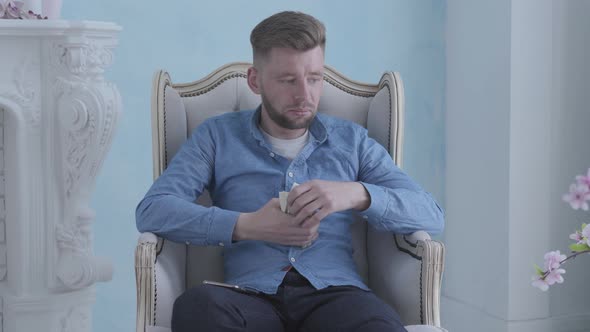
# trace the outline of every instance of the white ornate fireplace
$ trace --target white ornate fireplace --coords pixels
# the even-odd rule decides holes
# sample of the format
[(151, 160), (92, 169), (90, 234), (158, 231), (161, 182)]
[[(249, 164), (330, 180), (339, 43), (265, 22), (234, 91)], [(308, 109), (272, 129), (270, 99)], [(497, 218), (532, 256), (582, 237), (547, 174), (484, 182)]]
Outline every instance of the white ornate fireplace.
[(103, 72), (113, 61), (113, 50), (120, 27), (112, 23), (21, 20), (0, 20), (0, 332), (74, 331), (81, 332), (92, 330), (91, 312), (94, 301), (94, 282), (111, 280), (112, 268), (110, 261), (93, 256), (92, 235), (93, 212), (88, 205), (97, 173), (109, 148), (120, 108), (120, 99), (116, 87), (103, 79)]

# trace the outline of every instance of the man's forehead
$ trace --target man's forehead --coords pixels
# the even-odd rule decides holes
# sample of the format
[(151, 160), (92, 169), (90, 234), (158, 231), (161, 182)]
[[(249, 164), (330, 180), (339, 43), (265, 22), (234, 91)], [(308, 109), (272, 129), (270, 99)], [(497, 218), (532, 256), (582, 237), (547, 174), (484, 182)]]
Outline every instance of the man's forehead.
[[(302, 72), (299, 70), (284, 69), (284, 70), (273, 71), (272, 75), (277, 77), (296, 76)], [(321, 68), (305, 70), (307, 68), (301, 68), (303, 69), (305, 74), (310, 75), (316, 75), (320, 76), (323, 75), (323, 67)]]
[(322, 75), (324, 67), (324, 60), (323, 51), (320, 47), (309, 50), (303, 51), (287, 48), (274, 48), (269, 51), (264, 62), (264, 67), (266, 67), (272, 71), (274, 75), (280, 75), (292, 73), (297, 73), (303, 71)]

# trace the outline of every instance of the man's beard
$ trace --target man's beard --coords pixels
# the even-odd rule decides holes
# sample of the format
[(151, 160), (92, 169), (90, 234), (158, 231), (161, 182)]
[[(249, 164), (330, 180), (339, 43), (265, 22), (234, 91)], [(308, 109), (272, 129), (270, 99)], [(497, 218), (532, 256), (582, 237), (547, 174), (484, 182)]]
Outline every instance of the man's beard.
[(312, 112), (310, 117), (303, 119), (297, 119), (300, 121), (294, 121), (290, 119), (275, 108), (273, 106), (266, 98), (264, 94), (261, 94), (262, 102), (264, 107), (266, 111), (271, 120), (281, 127), (287, 129), (299, 129), (308, 128), (315, 117), (315, 114), (312, 109), (313, 106), (306, 104), (304, 106)]

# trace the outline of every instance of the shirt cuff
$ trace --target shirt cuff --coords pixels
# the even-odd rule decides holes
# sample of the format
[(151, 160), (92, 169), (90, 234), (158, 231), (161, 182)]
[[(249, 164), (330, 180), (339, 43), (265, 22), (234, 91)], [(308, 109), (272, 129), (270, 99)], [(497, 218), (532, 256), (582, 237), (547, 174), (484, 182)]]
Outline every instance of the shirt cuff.
[(368, 193), (370, 197), (371, 202), (369, 207), (365, 210), (358, 212), (364, 220), (380, 221), (383, 215), (385, 214), (389, 198), (385, 191), (379, 186), (363, 182), (359, 182), (364, 186)]
[(240, 212), (231, 211), (213, 207), (209, 231), (207, 237), (207, 245), (220, 246), (231, 246), (233, 233)]

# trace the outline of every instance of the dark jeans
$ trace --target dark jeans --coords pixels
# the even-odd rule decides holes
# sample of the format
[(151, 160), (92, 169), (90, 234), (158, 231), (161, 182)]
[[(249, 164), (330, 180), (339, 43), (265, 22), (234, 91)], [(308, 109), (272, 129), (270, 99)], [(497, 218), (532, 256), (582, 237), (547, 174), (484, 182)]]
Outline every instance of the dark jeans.
[(397, 313), (389, 306), (371, 292), (350, 286), (338, 286), (317, 290), (293, 268), (285, 277), (276, 294), (272, 295), (263, 294), (257, 295), (247, 294), (230, 289), (211, 285), (203, 285), (187, 290), (174, 303), (172, 319), (172, 332), (223, 331), (250, 331), (263, 332), (298, 331), (302, 332), (321, 331), (356, 331), (371, 332), (375, 331), (406, 332)]

